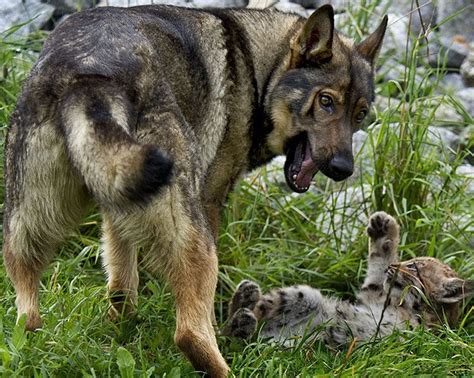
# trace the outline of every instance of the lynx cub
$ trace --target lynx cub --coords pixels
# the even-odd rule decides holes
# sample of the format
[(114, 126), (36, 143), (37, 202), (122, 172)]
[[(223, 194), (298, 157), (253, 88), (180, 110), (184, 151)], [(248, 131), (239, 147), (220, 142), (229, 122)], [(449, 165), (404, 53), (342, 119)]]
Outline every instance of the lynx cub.
[(474, 281), (463, 280), (448, 266), (436, 259), (428, 257), (421, 257), (399, 263), (398, 259), (399, 227), (394, 218), (383, 212), (377, 212), (371, 216), (367, 232), (371, 240), (368, 262), (367, 274), (356, 302), (352, 303), (324, 296), (316, 289), (303, 285), (277, 289), (263, 296), (258, 284), (247, 280), (240, 282), (230, 304), (230, 318), (225, 330), (226, 334), (242, 338), (248, 338), (256, 331), (258, 320), (265, 321), (260, 335), (278, 341), (287, 341), (304, 334), (324, 324), (323, 330), (319, 337), (327, 344), (334, 347), (346, 344), (353, 339), (364, 340), (376, 335), (385, 336), (397, 329), (401, 329), (422, 324), (429, 325), (440, 323), (445, 319), (452, 325), (457, 322), (460, 302), (474, 292)]

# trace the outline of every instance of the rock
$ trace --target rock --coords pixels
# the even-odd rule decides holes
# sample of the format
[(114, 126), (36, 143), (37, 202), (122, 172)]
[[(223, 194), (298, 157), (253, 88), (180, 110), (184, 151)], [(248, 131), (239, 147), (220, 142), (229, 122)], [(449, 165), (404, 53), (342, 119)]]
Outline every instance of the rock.
[[(321, 231), (329, 235), (335, 232), (340, 236), (341, 246), (341, 250), (352, 244), (360, 234), (359, 230), (363, 228), (368, 224), (367, 211), (371, 206), (372, 187), (368, 184), (363, 185), (351, 186), (344, 190), (337, 190), (330, 195), (326, 201), (331, 213), (329, 217), (327, 213), (319, 213), (315, 219), (315, 223), (320, 225)], [(321, 193), (315, 193), (318, 195)]]
[(286, 160), (286, 156), (276, 156), (270, 163), (265, 166), (265, 172), (267, 177), (269, 181), (278, 185), (279, 186), (287, 188), (289, 190), (287, 186), (283, 168)]
[[(448, 0), (446, 1), (438, 1), (438, 24), (440, 24), (439, 28), (442, 35), (452, 39), (456, 35), (463, 35), (467, 41), (474, 41), (474, 8), (472, 0)], [(463, 9), (462, 13), (454, 17), (452, 16)], [(449, 21), (443, 23), (443, 20), (450, 17)]]
[(30, 21), (29, 23), (15, 31), (10, 37), (13, 38), (27, 35), (30, 33), (38, 30), (48, 22), (52, 16), (55, 9), (54, 7), (48, 4), (44, 4), (37, 0), (0, 0), (0, 31), (4, 31), (16, 25)]
[(437, 124), (451, 125), (455, 125), (464, 121), (464, 119), (457, 111), (454, 107), (449, 104), (445, 103), (440, 103), (437, 107), (435, 111), (435, 120)]
[(464, 164), (459, 166), (456, 170), (456, 175), (461, 176), (460, 179), (464, 179), (465, 181), (465, 193), (468, 194), (473, 194), (474, 192), (474, 166), (469, 164)]
[[(337, 13), (343, 11), (347, 8), (348, 2), (345, 0), (316, 0), (314, 5), (313, 8), (317, 8), (323, 5), (327, 4), (331, 4)], [(306, 2), (309, 3), (309, 1)]]
[[(380, 78), (381, 77), (384, 82), (393, 81), (398, 82), (403, 88), (403, 84), (406, 76), (408, 79), (409, 72), (406, 66), (391, 59), (382, 64), (377, 72), (377, 76)], [(424, 80), (425, 72), (423, 67), (418, 67), (415, 73), (414, 81), (416, 85), (420, 85)], [(398, 89), (393, 88), (394, 92), (398, 94)]]
[(360, 153), (366, 142), (368, 137), (368, 133), (364, 130), (360, 130), (353, 134), (353, 136), (352, 147), (354, 156), (358, 155)]
[(430, 45), (430, 54), (428, 59), (429, 63), (432, 67), (436, 67), (445, 65), (448, 68), (459, 69), (471, 50), (468, 42), (462, 35), (458, 35), (451, 38), (443, 36), (437, 42)]
[(268, 8), (274, 5), (279, 1), (277, 0), (250, 0), (247, 6), (247, 8), (262, 9)]
[(193, 3), (196, 7), (203, 8), (219, 8), (240, 7), (244, 7), (248, 5), (248, 0), (194, 0)]
[(468, 114), (472, 117), (474, 117), (474, 87), (469, 87), (471, 88), (466, 88), (461, 90), (456, 93), (456, 96), (459, 100), (466, 110)]
[(292, 2), (297, 4), (307, 9), (312, 9), (316, 8), (320, 6), (320, 1), (316, 0), (292, 0)]
[[(409, 18), (397, 13), (388, 13), (389, 21), (389, 25), (387, 28), (381, 50), (381, 54), (389, 54), (401, 57), (405, 53), (406, 49), (407, 37), (409, 28), (408, 27)], [(373, 31), (378, 24), (376, 22), (375, 25), (371, 26), (370, 30)], [(380, 18), (376, 21), (380, 23)]]
[(395, 98), (387, 97), (379, 95), (380, 96), (376, 96), (375, 100), (374, 105), (380, 113), (388, 110), (396, 110), (400, 104), (400, 100), (399, 100)]
[[(415, 4), (415, 9), (412, 14), (412, 19), (410, 32), (415, 36), (421, 35), (425, 31), (429, 30), (436, 22), (437, 18), (437, 11), (432, 1), (426, 2), (420, 2), (420, 7), (418, 12)], [(414, 3), (412, 0), (405, 1), (410, 4), (410, 9), (409, 7), (407, 13), (411, 11), (411, 4)], [(399, 5), (397, 2), (397, 9)]]
[(434, 145), (439, 145), (440, 141), (443, 149), (446, 147), (453, 151), (457, 151), (460, 145), (460, 137), (456, 134), (450, 130), (445, 127), (429, 126), (428, 131), (428, 142)]
[(54, 13), (55, 17), (60, 17), (66, 14), (71, 14), (78, 11), (91, 8), (99, 2), (95, 0), (42, 0), (43, 3), (49, 4), (55, 7), (55, 11)]
[(294, 3), (284, 0), (285, 1), (280, 1), (274, 5), (274, 8), (282, 12), (289, 13), (293, 13), (299, 15), (303, 17), (308, 17), (308, 13), (305, 8), (298, 4)]
[(469, 87), (474, 87), (474, 49), (471, 49), (467, 57), (462, 64), (460, 68), (460, 71), (464, 84)]
[(141, 5), (160, 4), (180, 6), (187, 7), (193, 7), (193, 3), (189, 0), (101, 0), (98, 6), (108, 6), (125, 7)]
[(448, 73), (441, 79), (439, 83), (438, 92), (452, 94), (454, 94), (464, 89), (464, 86), (462, 78), (460, 74), (456, 73)]
[(358, 182), (361, 175), (365, 174), (372, 175), (374, 171), (373, 162), (373, 150), (370, 144), (369, 135), (367, 131), (360, 130), (353, 134), (353, 141), (352, 145), (354, 157), (354, 172), (352, 176), (348, 179), (350, 183), (354, 183)]
[(474, 124), (464, 128), (463, 129), (460, 134), (460, 146), (461, 150), (469, 152), (466, 156), (466, 159), (469, 164), (474, 164)]

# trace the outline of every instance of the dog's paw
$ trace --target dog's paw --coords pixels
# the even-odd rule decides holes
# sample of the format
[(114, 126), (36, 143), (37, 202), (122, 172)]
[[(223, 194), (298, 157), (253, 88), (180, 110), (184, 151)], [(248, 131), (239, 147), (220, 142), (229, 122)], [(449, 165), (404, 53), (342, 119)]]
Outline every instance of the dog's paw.
[(369, 220), (369, 224), (367, 229), (367, 233), (372, 240), (376, 241), (382, 238), (388, 237), (388, 239), (394, 239), (398, 238), (399, 230), (398, 224), (393, 217), (388, 214), (384, 212), (376, 212), (371, 216)]
[(118, 322), (135, 314), (135, 305), (133, 300), (130, 295), (121, 290), (113, 290), (115, 291), (109, 292), (110, 306), (108, 313), (109, 319), (115, 322)]
[(250, 337), (255, 333), (257, 326), (257, 319), (251, 310), (247, 308), (239, 308), (234, 314), (231, 318), (226, 328), (225, 333), (227, 335), (239, 338), (246, 339)]
[(261, 292), (260, 288), (258, 284), (252, 281), (248, 280), (244, 280), (239, 283), (233, 296), (230, 307), (230, 315), (234, 314), (238, 309), (245, 308), (253, 310), (256, 304), (261, 297)]

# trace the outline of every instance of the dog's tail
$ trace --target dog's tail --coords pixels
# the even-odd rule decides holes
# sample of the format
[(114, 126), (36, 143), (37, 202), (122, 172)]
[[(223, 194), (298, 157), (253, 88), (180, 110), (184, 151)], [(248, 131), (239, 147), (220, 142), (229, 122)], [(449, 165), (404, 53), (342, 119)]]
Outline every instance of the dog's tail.
[(104, 85), (88, 85), (84, 82), (74, 88), (66, 97), (61, 112), (61, 119), (66, 141), (68, 153), (73, 164), (82, 176), (88, 189), (100, 204), (109, 207), (121, 207), (131, 203), (144, 204), (170, 182), (173, 164), (172, 160), (164, 155), (159, 149), (152, 145), (139, 143), (132, 134), (131, 129), (132, 124), (130, 106), (125, 96), (120, 96), (115, 89)]

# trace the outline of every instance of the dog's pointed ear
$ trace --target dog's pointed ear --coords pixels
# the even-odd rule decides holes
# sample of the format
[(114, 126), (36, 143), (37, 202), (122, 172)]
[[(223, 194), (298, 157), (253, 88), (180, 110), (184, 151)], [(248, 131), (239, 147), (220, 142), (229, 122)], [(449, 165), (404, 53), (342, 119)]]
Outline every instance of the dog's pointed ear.
[(363, 41), (357, 45), (356, 50), (372, 65), (373, 65), (380, 51), (387, 26), (388, 21), (388, 17), (385, 15), (381, 23), (376, 30)]
[(439, 303), (456, 303), (461, 301), (474, 295), (474, 280), (464, 280), (460, 278), (452, 278), (443, 284), (442, 288), (432, 293), (433, 299)]
[(305, 23), (300, 32), (292, 39), (291, 44), (292, 55), (291, 66), (296, 67), (300, 65), (304, 62), (319, 64), (329, 61), (332, 56), (332, 47), (334, 31), (334, 12), (331, 5), (327, 4), (315, 10)]

